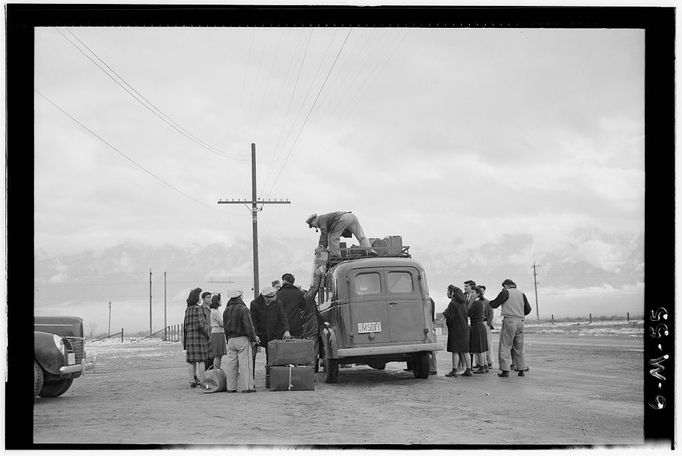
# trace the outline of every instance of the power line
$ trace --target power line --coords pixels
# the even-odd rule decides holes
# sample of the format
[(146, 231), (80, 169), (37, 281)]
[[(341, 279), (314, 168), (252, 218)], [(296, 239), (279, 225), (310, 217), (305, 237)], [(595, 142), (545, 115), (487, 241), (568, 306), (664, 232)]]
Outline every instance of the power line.
[(178, 132), (203, 148), (219, 156), (239, 161), (248, 161), (248, 158), (235, 157), (225, 153), (204, 142), (188, 131), (152, 103), (122, 77), (71, 31), (67, 29), (67, 32), (71, 35), (91, 53), (102, 65), (94, 60), (75, 43), (60, 30), (56, 29), (66, 40), (94, 64), (140, 104)]
[(272, 191), (280, 175), (299, 139), (322, 92), (329, 78), (340, 55), (343, 50), (346, 43), (352, 31), (350, 27), (348, 33), (337, 54), (334, 61), (331, 66), (319, 91), (299, 131), (297, 136), (284, 161), (282, 166), (270, 188)]
[[(127, 160), (146, 173), (155, 179), (178, 193), (186, 198), (207, 208), (213, 211), (215, 211), (214, 207), (208, 205), (199, 200), (198, 200), (179, 189), (148, 170), (104, 139), (95, 133), (73, 116), (64, 110), (54, 102), (40, 92), (38, 89), (34, 88), (34, 91), (40, 96), (80, 126)], [(220, 211), (216, 211), (223, 215)]]

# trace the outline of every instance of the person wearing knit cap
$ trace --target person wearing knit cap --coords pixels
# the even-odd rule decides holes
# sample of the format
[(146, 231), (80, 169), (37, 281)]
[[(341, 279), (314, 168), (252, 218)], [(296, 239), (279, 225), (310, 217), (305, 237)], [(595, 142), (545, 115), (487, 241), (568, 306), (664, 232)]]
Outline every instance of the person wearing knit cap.
[[(267, 368), (268, 356), (268, 342), (272, 340), (276, 340), (284, 338), (290, 338), (289, 328), (287, 316), (283, 309), (281, 302), (277, 298), (277, 289), (272, 286), (263, 289), (258, 297), (255, 298), (250, 304), (250, 312), (256, 333), (260, 340), (259, 345), (265, 349), (266, 359), (265, 387), (269, 388), (269, 369)], [(254, 349), (253, 356), (253, 364), (255, 369), (256, 352)]]
[(498, 355), (499, 367), (501, 371), (497, 376), (508, 377), (511, 363), (520, 376), (524, 376), (527, 370), (524, 347), (524, 319), (532, 310), (525, 294), (518, 290), (515, 283), (510, 279), (505, 279), (502, 283), (503, 288), (495, 299), (490, 302), (490, 307), (494, 309), (500, 306), (503, 320), (500, 335)]

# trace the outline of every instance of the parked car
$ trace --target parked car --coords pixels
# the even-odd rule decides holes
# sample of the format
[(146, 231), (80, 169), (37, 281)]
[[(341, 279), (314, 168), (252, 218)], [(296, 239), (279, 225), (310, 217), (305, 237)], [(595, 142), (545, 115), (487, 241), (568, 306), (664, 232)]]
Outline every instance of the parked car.
[(404, 248), (396, 256), (390, 256), (349, 258), (331, 266), (325, 276), (324, 286), (320, 292), (318, 309), (323, 322), (320, 331), (323, 349), (323, 363), (326, 383), (337, 383), (340, 364), (366, 364), (377, 369), (384, 369), (387, 362), (397, 361), (406, 362), (417, 378), (429, 378), (429, 353), (445, 348), (436, 339), (430, 308), (430, 300), (424, 268), (409, 256)]
[(71, 386), (74, 379), (79, 377), (87, 371), (95, 369), (95, 360), (89, 361), (86, 356), (83, 324), (84, 320), (80, 317), (68, 316), (34, 316), (34, 399), (39, 395), (43, 397), (57, 397), (65, 393)]

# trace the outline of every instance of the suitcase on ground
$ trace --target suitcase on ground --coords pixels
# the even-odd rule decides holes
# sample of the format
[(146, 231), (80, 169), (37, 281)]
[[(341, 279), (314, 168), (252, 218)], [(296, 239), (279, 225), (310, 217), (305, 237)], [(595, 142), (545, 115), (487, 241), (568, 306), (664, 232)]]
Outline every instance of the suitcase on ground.
[(287, 340), (273, 340), (268, 342), (268, 366), (306, 365), (314, 365), (316, 356), (314, 349), (314, 344), (312, 340), (302, 339), (289, 339)]
[(314, 390), (314, 377), (313, 366), (269, 366), (270, 373), (269, 388), (270, 391), (309, 391)]

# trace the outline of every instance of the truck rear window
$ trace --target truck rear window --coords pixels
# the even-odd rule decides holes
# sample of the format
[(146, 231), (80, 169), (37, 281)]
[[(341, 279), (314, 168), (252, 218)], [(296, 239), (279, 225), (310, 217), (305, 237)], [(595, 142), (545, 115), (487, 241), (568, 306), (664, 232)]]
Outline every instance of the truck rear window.
[(380, 274), (375, 272), (370, 273), (362, 273), (357, 275), (354, 282), (355, 284), (355, 291), (357, 295), (377, 294), (381, 294), (381, 287)]
[(412, 275), (408, 272), (388, 272), (388, 287), (390, 293), (411, 293), (413, 289)]

